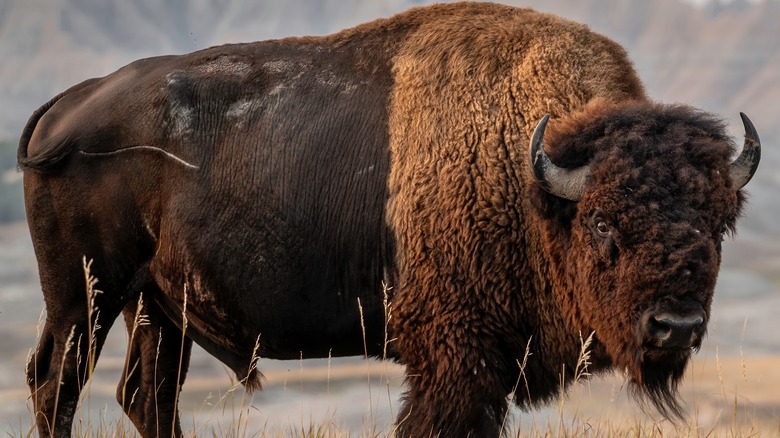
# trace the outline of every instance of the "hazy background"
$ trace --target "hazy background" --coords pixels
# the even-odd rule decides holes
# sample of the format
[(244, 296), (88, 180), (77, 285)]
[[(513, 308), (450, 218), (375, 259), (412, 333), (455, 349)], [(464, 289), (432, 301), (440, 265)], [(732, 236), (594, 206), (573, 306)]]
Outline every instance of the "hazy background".
[[(20, 174), (14, 170), (16, 142), (28, 115), (54, 95), (87, 78), (104, 75), (139, 57), (188, 52), (220, 43), (259, 40), (286, 36), (325, 34), (375, 18), (388, 16), (427, 1), (391, 0), (0, 0), (0, 427), (6, 430), (26, 430), (30, 415), (26, 413), (23, 368), (27, 351), (34, 344), (35, 330), (42, 303), (32, 251), (23, 217)], [(726, 244), (724, 264), (713, 309), (714, 322), (703, 357), (747, 357), (778, 370), (780, 363), (780, 267), (780, 148), (777, 141), (780, 136), (780, 0), (747, 1), (613, 0), (530, 0), (505, 4), (529, 6), (590, 24), (593, 29), (625, 45), (652, 97), (660, 101), (689, 103), (727, 118), (740, 145), (743, 132), (738, 113), (744, 110), (757, 126), (764, 146), (759, 172), (748, 187), (751, 197), (746, 217), (741, 220), (737, 240)], [(373, 388), (371, 409), (363, 363), (353, 359), (339, 362), (340, 367), (324, 384), (318, 370), (327, 369), (327, 362), (262, 362), (261, 367), (269, 372), (268, 390), (256, 397), (252, 417), (257, 424), (299, 424), (333, 410), (335, 419), (358, 431), (367, 411), (380, 411), (380, 397), (384, 402), (384, 413), (373, 413), (379, 424), (392, 416), (388, 405), (397, 398), (399, 378)], [(113, 393), (124, 350), (123, 330), (114, 328), (96, 377), (89, 409), (108, 418), (117, 418)], [(217, 362), (197, 349), (187, 386), (187, 406), (202, 406), (191, 415), (196, 425), (209, 409), (208, 393), (230, 388), (229, 378)], [(779, 400), (756, 403), (757, 396), (747, 401), (771, 419), (779, 417)], [(767, 383), (768, 376), (750, 376)], [(616, 396), (605, 395), (608, 402), (615, 403)], [(778, 392), (776, 386), (762, 391)], [(397, 376), (397, 368), (386, 373)]]

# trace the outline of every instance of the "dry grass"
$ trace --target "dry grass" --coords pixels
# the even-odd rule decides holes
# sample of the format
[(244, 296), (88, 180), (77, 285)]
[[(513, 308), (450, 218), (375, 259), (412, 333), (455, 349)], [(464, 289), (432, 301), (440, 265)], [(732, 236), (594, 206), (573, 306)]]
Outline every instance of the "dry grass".
[[(780, 437), (780, 357), (721, 357), (717, 345), (705, 350), (692, 362), (682, 387), (682, 395), (687, 405), (689, 416), (687, 421), (676, 425), (656, 418), (657, 414), (643, 411), (628, 399), (622, 378), (618, 376), (592, 377), (589, 372), (592, 333), (581, 341), (580, 357), (575, 370), (575, 388), (567, 394), (562, 393), (556, 406), (526, 413), (514, 410), (503, 419), (507, 436), (514, 437), (752, 437), (757, 436)], [(365, 363), (333, 367), (329, 356), (326, 366), (305, 367), (302, 356), (296, 378), (289, 372), (265, 372), (265, 390), (282, 387), (293, 392), (293, 386), (300, 388), (301, 412), (305, 411), (304, 386), (325, 386), (321, 396), (330, 399), (335, 386), (367, 386), (367, 398), (349, 400), (344, 404), (327, 407), (324, 417), (300, 414), (300, 420), (280, 421), (263, 413), (263, 405), (242, 390), (245, 379), (237, 380), (228, 372), (229, 387), (214, 397), (211, 393), (202, 400), (198, 409), (182, 411), (184, 436), (257, 437), (384, 437), (393, 435), (394, 404), (403, 378), (403, 368), (387, 360), (379, 361), (365, 359)], [(93, 391), (113, 393), (114, 387), (93, 386), (91, 379), (87, 384), (74, 420), (74, 436), (87, 438), (138, 436), (132, 425), (124, 416), (111, 420), (107, 408), (96, 418), (90, 408), (82, 409)], [(91, 263), (84, 258), (84, 271), (87, 287), (88, 314), (93, 316), (97, 279), (90, 274)], [(96, 312), (95, 322), (90, 324), (89, 346), (87, 358), (77, 357), (77, 361), (87, 360), (89, 377), (95, 364), (92, 355), (95, 332), (100, 329)], [(9, 435), (23, 437), (34, 436), (34, 416), (31, 412), (27, 425), (22, 418)], [(143, 312), (143, 296), (141, 294), (129, 340), (133, 339), (137, 328), (149, 323)], [(520, 375), (509, 398), (519, 391), (528, 391), (525, 381), (526, 354), (518, 364)], [(186, 385), (199, 390), (220, 386), (219, 381), (191, 378)], [(360, 425), (343, 423), (340, 417), (341, 411), (362, 412)], [(392, 307), (386, 285), (383, 289), (386, 329), (392, 318)], [(250, 372), (258, 366), (257, 352), (261, 341), (258, 336), (251, 359)], [(181, 325), (187, 326), (186, 294)], [(74, 341), (72, 328), (68, 348), (77, 347), (80, 340)], [(121, 371), (127, 375), (133, 371), (123, 364)], [(136, 394), (122, 394), (123, 399), (129, 396), (132, 404)], [(393, 340), (385, 336), (385, 350)], [(60, 366), (60, 374), (66, 362), (63, 356)], [(362, 305), (358, 304), (362, 322)]]
[[(673, 436), (701, 437), (738, 436), (777, 436), (780, 429), (776, 389), (780, 380), (777, 375), (780, 358), (751, 358), (746, 360), (748, 379), (746, 384), (742, 377), (742, 360), (738, 358), (721, 359), (719, 364), (713, 359), (695, 362), (687, 377), (684, 392), (690, 415), (688, 422), (677, 427), (642, 412), (628, 402), (620, 377), (598, 378), (588, 385), (582, 384), (567, 397), (563, 405), (527, 413), (513, 412), (512, 419), (507, 420), (509, 437), (606, 436), (666, 437)], [(229, 389), (203, 405), (207, 410), (196, 415), (184, 411), (186, 436), (275, 437), (383, 437), (392, 435), (392, 425), (377, 419), (380, 410), (376, 405), (372, 415), (367, 408), (367, 398), (353, 399), (352, 403), (364, 412), (362, 423), (348, 425), (342, 422), (339, 415), (344, 406), (334, 406), (318, 419), (291, 412), (287, 423), (276, 418), (268, 418), (261, 403), (257, 403), (242, 391), (240, 382), (231, 381)], [(371, 384), (381, 388), (378, 376), (390, 370), (382, 377), (389, 380), (399, 378), (403, 369), (395, 365), (374, 362), (369, 365), (363, 364), (335, 367), (315, 367), (297, 371), (268, 373), (266, 383), (271, 389), (287, 384), (288, 390), (298, 395), (300, 387), (316, 386), (325, 380), (332, 387), (346, 380), (357, 386), (365, 386), (366, 367), (375, 376)], [(128, 421), (82, 416), (76, 421), (75, 437), (136, 435)], [(219, 382), (211, 380), (191, 382), (198, 386), (219, 387)], [(301, 395), (301, 406), (295, 406), (292, 410), (304, 412), (306, 407), (305, 395)], [(298, 376), (298, 381), (290, 381), (291, 373)], [(391, 411), (387, 403), (381, 410)], [(724, 379), (721, 386), (719, 374)]]
[[(596, 378), (573, 389), (560, 405), (526, 413), (513, 412), (506, 420), (508, 436), (519, 437), (602, 436), (666, 437), (675, 436), (698, 437), (727, 437), (780, 436), (780, 404), (777, 390), (780, 386), (780, 358), (720, 358), (708, 357), (694, 361), (683, 386), (683, 396), (688, 404), (689, 420), (677, 427), (643, 412), (628, 400), (621, 377)], [(384, 390), (389, 380), (396, 388), (403, 369), (393, 363), (373, 362), (341, 366), (306, 367), (302, 370), (266, 372), (266, 389), (273, 390), (284, 386), (290, 395), (300, 394), (301, 404), (293, 407), (286, 420), (269, 417), (263, 404), (244, 394), (240, 382), (231, 379), (228, 390), (203, 401), (199, 412), (186, 411), (182, 413), (185, 436), (273, 437), (377, 437), (392, 436), (392, 426), (386, 419), (391, 418), (392, 404), (387, 401), (383, 406), (373, 405), (373, 411), (369, 410), (367, 396), (346, 400), (353, 406), (331, 405), (324, 415), (305, 414), (307, 409), (315, 410), (301, 389), (325, 385), (328, 389), (319, 396), (328, 399), (327, 391), (348, 381), (350, 385), (365, 387), (368, 373), (373, 376), (370, 385)], [(136, 435), (128, 421), (107, 419), (82, 413), (74, 424), (74, 435), (79, 437)], [(339, 415), (349, 409), (363, 412), (361, 424), (345, 424)], [(199, 380), (187, 382), (195, 391), (222, 386), (220, 380)], [(92, 390), (111, 392), (115, 387), (96, 387)]]

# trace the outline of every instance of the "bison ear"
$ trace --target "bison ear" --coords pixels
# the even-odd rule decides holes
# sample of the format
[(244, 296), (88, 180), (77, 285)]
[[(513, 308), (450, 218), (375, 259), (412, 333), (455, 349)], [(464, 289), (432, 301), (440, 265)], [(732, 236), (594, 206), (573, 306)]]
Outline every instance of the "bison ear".
[(572, 169), (561, 168), (551, 162), (544, 150), (544, 134), (549, 117), (548, 113), (541, 120), (535, 129), (530, 142), (530, 170), (536, 180), (544, 190), (555, 196), (576, 202), (582, 198), (587, 178), (590, 174), (590, 169), (587, 165)]
[(750, 119), (744, 113), (740, 113), (743, 123), (745, 131), (745, 139), (743, 148), (741, 153), (731, 164), (730, 172), (735, 190), (739, 190), (747, 184), (751, 180), (755, 173), (759, 163), (761, 154), (761, 146), (759, 137), (756, 129)]

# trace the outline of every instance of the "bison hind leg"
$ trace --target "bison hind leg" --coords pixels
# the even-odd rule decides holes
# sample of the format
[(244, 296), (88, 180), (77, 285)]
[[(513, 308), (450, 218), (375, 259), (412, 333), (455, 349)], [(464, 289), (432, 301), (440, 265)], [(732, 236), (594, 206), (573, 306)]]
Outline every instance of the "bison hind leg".
[[(69, 437), (83, 387), (91, 377), (97, 363), (108, 333), (121, 308), (109, 293), (98, 293), (85, 286), (84, 267), (68, 262), (79, 258), (66, 255), (62, 256), (63, 262), (56, 267), (46, 261), (39, 263), (44, 295), (47, 301), (46, 319), (37, 346), (31, 356), (26, 368), (27, 382), (30, 388), (36, 424), (41, 437)], [(117, 290), (116, 283), (111, 282), (111, 276), (107, 276), (105, 291)]]
[[(143, 437), (182, 436), (177, 403), (179, 394), (186, 377), (191, 353), (192, 339), (182, 335), (182, 331), (168, 318), (151, 297), (147, 298), (143, 293), (139, 298), (131, 301), (125, 306), (123, 313), (128, 332), (129, 340), (125, 366), (117, 390), (116, 399)], [(154, 291), (155, 286), (149, 285), (144, 290)]]

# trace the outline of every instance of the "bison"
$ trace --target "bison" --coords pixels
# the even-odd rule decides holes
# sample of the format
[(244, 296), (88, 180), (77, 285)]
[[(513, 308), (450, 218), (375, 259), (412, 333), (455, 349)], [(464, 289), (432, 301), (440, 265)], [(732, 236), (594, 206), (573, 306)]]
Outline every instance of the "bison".
[[(25, 202), (47, 313), (40, 340), (27, 368), (39, 434), (68, 437), (79, 395), (114, 320), (122, 313), (130, 335), (126, 369), (116, 396), (143, 437), (181, 435), (175, 396), (184, 381), (193, 340), (233, 370), (250, 390), (261, 386), (255, 357), (286, 359), (364, 354), (381, 356), (386, 346), (384, 282), (391, 308), (389, 355), (406, 365), (406, 388), (397, 422), (399, 436), (497, 436), (512, 388), (522, 378), (514, 403), (529, 408), (553, 398), (573, 380), (584, 336), (591, 336), (589, 373), (623, 369), (637, 394), (672, 419), (682, 413), (675, 390), (691, 355), (705, 335), (725, 235), (732, 234), (746, 198), (742, 190), (759, 163), (760, 144), (755, 129), (744, 114), (745, 144), (739, 157), (721, 119), (688, 106), (650, 101), (623, 47), (580, 24), (535, 11), (487, 3), (456, 3), (417, 8), (328, 36), (296, 38), (214, 47), (189, 54), (139, 60), (105, 77), (81, 82), (33, 113), (21, 137), (17, 160), (24, 173)], [(84, 257), (103, 293), (85, 294)], [(136, 324), (139, 306), (146, 325)]]

